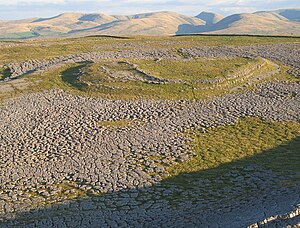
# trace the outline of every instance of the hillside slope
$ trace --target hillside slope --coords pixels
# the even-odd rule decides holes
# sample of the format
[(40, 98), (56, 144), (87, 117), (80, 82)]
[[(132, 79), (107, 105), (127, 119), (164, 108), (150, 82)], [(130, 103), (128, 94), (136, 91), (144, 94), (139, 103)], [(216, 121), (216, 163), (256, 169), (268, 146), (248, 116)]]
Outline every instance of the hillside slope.
[(280, 9), (282, 10), (271, 11), (278, 14), (286, 18), (291, 21), (293, 21), (300, 22), (300, 9)]
[(216, 13), (208, 12), (202, 11), (204, 12), (202, 12), (198, 15), (196, 17), (206, 22), (206, 25), (210, 25), (215, 24), (220, 21), (224, 18), (224, 16)]
[(29, 32), (33, 32), (42, 36), (57, 36), (61, 35), (65, 36), (102, 34), (109, 35), (171, 35), (176, 33), (180, 25), (185, 24), (193, 26), (203, 25), (206, 23), (197, 18), (185, 16), (174, 12), (158, 12), (154, 13), (140, 14), (128, 16), (115, 16), (99, 13), (90, 14), (74, 13), (65, 13), (54, 17), (15, 21), (0, 21), (0, 34), (22, 33)]
[(115, 15), (109, 15), (101, 13), (92, 13), (88, 14), (80, 13), (66, 13), (48, 18), (31, 18), (22, 20), (0, 21), (0, 39), (14, 38), (17, 39), (37, 37), (65, 37), (95, 35), (121, 35), (125, 36), (144, 35), (158, 36), (163, 35), (206, 33), (217, 34), (233, 34), (288, 35), (300, 35), (300, 9), (283, 9), (272, 11), (263, 11), (252, 13), (240, 14), (236, 14), (224, 17), (222, 15), (211, 12), (203, 12), (195, 17), (187, 16), (173, 12), (168, 11), (148, 13), (125, 16)]
[(270, 12), (260, 12), (262, 13), (248, 14), (237, 14), (229, 16), (220, 21), (209, 28), (206, 32), (217, 34), (255, 34), (278, 35), (283, 35), (300, 34), (300, 22), (291, 21), (284, 17), (278, 14)]
[(158, 12), (156, 13), (140, 14), (126, 17), (122, 20), (117, 20), (110, 23), (102, 24), (89, 29), (73, 30), (68, 33), (71, 34), (98, 34), (121, 35), (171, 35), (175, 34), (178, 30), (179, 26), (184, 25), (196, 26), (200, 26), (206, 23), (199, 19), (198, 18), (185, 16), (177, 13), (171, 12)]

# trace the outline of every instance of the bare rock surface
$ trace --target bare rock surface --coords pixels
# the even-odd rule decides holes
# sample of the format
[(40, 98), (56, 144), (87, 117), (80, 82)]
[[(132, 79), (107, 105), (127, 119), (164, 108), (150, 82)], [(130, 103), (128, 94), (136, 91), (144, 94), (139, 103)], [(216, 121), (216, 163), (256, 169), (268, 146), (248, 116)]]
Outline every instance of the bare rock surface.
[(264, 220), (254, 224), (250, 225), (249, 228), (266, 227), (299, 227), (300, 225), (300, 205), (297, 205), (293, 210), (287, 213), (279, 215), (275, 215), (265, 219)]
[[(235, 123), (239, 117), (257, 116), (268, 120), (300, 122), (300, 85), (296, 83), (267, 83), (257, 87), (255, 91), (224, 96), (210, 101), (117, 101), (75, 96), (60, 90), (54, 90), (29, 94), (8, 100), (0, 108), (0, 223), (2, 227), (18, 226), (23, 227), (128, 227), (155, 227), (159, 226), (170, 227), (186, 227), (187, 223), (192, 227), (238, 227), (250, 225), (276, 214), (284, 214), (300, 202), (300, 190), (298, 186), (292, 186), (288, 188), (278, 187), (278, 182), (288, 180), (293, 177), (281, 176), (263, 167), (237, 167), (232, 173), (220, 175), (216, 182), (221, 183), (231, 177), (232, 186), (228, 189), (214, 189), (211, 181), (201, 178), (188, 189), (162, 185), (161, 181), (166, 173), (163, 166), (157, 164), (162, 163), (169, 165), (186, 160), (194, 155), (188, 143), (189, 139), (183, 132), (201, 127), (213, 127)], [(101, 121), (116, 121), (127, 120), (134, 122), (130, 125), (114, 128), (101, 126)], [(61, 195), (78, 195), (82, 192), (88, 192), (89, 197), (76, 200), (60, 199)], [(246, 197), (241, 197), (245, 187), (251, 189)], [(246, 177), (240, 174), (246, 170), (250, 174)], [(182, 196), (178, 200), (171, 198), (178, 194)], [(65, 185), (70, 185), (66, 190)]]

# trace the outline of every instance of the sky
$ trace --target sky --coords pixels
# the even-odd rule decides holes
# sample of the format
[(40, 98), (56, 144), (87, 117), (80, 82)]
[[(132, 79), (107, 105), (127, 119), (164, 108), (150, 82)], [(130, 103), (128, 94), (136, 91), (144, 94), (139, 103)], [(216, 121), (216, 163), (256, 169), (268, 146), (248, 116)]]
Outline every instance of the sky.
[(127, 15), (139, 13), (162, 11), (173, 11), (187, 15), (194, 16), (203, 11), (211, 11), (227, 15), (238, 13), (244, 13), (265, 10), (269, 10), (287, 8), (300, 8), (300, 0), (0, 0), (0, 20), (29, 18), (36, 17), (51, 17), (66, 12), (76, 12), (93, 13), (98, 12), (117, 15)]

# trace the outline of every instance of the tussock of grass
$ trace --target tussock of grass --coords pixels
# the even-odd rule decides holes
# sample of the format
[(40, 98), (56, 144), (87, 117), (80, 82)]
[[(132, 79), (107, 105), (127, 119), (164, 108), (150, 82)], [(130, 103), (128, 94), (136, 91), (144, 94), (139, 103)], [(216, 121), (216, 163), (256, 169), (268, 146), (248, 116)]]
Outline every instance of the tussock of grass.
[(9, 70), (9, 69), (3, 67), (1, 68), (0, 69), (0, 80), (2, 80), (9, 77), (11, 74)]

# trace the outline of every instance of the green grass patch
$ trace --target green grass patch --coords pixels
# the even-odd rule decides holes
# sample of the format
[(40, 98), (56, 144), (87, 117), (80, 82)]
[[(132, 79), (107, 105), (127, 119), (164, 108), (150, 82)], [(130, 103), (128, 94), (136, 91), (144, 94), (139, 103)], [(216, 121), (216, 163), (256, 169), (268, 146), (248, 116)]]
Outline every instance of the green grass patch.
[(226, 78), (228, 75), (251, 66), (253, 64), (259, 63), (258, 59), (237, 58), (231, 59), (208, 59), (200, 58), (198, 59), (179, 61), (170, 60), (154, 61), (145, 60), (135, 61), (133, 62), (142, 70), (163, 79), (183, 80), (193, 82), (193, 81), (209, 79), (222, 78)]
[(265, 121), (258, 118), (244, 118), (239, 120), (237, 124), (230, 126), (222, 126), (215, 128), (211, 128), (205, 131), (201, 130), (196, 131), (193, 137), (192, 144), (196, 153), (196, 157), (187, 162), (177, 164), (168, 168), (169, 175), (174, 176), (184, 173), (188, 173), (197, 172), (203, 170), (214, 169), (218, 172), (224, 168), (230, 170), (232, 166), (237, 165), (243, 166), (250, 165), (260, 165), (266, 168), (282, 173), (295, 173), (300, 172), (299, 159), (300, 161), (300, 124), (292, 122), (281, 123)]
[[(177, 203), (187, 201), (196, 202), (200, 199), (216, 202), (222, 200), (222, 202), (232, 203), (250, 197), (260, 196), (262, 192), (269, 191), (268, 188), (278, 188), (278, 186), (288, 188), (299, 185), (300, 177), (299, 179), (300, 169), (299, 163), (300, 157), (300, 123), (288, 122), (282, 123), (266, 121), (259, 118), (248, 117), (239, 120), (235, 125), (193, 131), (191, 144), (194, 148), (196, 155), (188, 161), (165, 167), (169, 175), (165, 177), (161, 184), (167, 188), (174, 188), (175, 187), (179, 190), (167, 197), (171, 206), (176, 207)], [(278, 179), (274, 179), (272, 184), (265, 188), (256, 189), (256, 188), (247, 184), (240, 185), (240, 180), (251, 177), (251, 173), (264, 172), (264, 170), (270, 170), (282, 176), (286, 180)], [(230, 191), (229, 193), (223, 192), (225, 189)], [(186, 193), (189, 192), (193, 192), (192, 196)], [(236, 191), (234, 198), (231, 194)]]
[(37, 83), (38, 84), (33, 86), (28, 89), (32, 92), (37, 92), (42, 90), (53, 89), (61, 89), (80, 95), (84, 95), (84, 89), (87, 86), (82, 82), (78, 80), (82, 69), (89, 63), (81, 63), (79, 64), (67, 64), (61, 67), (56, 68), (42, 73), (37, 73), (28, 75), (27, 78), (30, 81)]

